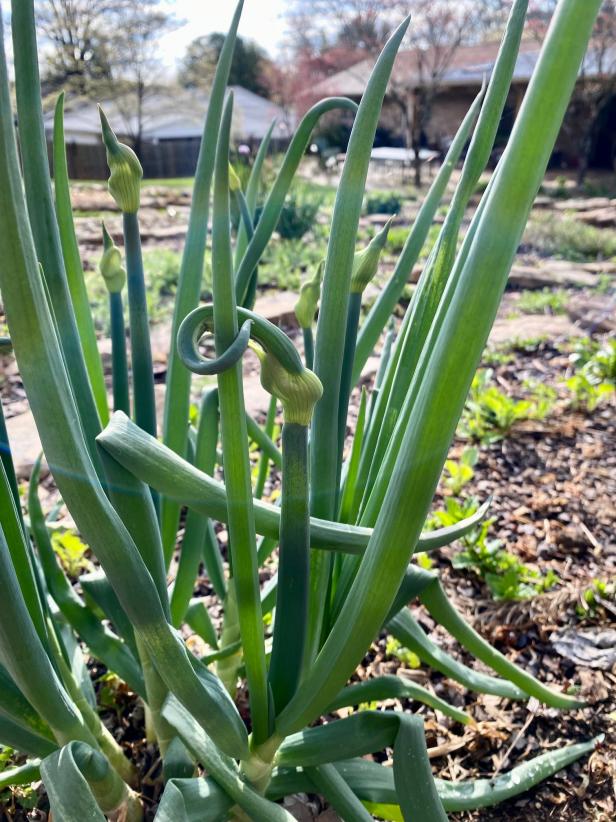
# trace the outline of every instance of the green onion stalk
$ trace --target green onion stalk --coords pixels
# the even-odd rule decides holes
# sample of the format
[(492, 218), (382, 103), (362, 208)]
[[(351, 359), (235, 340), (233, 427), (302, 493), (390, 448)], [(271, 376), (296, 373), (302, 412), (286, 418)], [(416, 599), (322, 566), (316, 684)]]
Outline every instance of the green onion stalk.
[(134, 402), (135, 419), (138, 425), (153, 436), (157, 435), (154, 381), (142, 253), (137, 213), (140, 205), (140, 187), (143, 174), (140, 162), (132, 149), (118, 141), (103, 111), (99, 108), (103, 140), (106, 150), (110, 175), (108, 183), (109, 191), (122, 212), (126, 259)]
[(36, 250), (36, 255), (40, 268), (36, 275), (45, 282), (58, 328), (62, 330), (59, 341), (66, 362), (71, 364), (68, 375), (90, 456), (99, 471), (94, 441), (101, 428), (101, 421), (93, 393), (73, 307), (51, 188), (41, 95), (37, 51), (34, 6), (33, 0), (24, 0), (13, 7), (11, 25), (15, 69), (15, 92), (21, 156), (28, 159), (23, 165), (23, 182), (28, 214), (29, 227)]
[[(378, 59), (357, 111), (335, 203), (325, 264), (315, 349), (314, 370), (323, 385), (323, 397), (316, 407), (311, 428), (311, 514), (331, 521), (335, 518), (339, 476), (338, 467), (340, 449), (338, 420), (340, 390), (346, 331), (345, 323), (339, 320), (347, 315), (356, 241), (370, 159), (379, 116), (396, 55), (410, 22), (408, 17), (392, 34)], [(309, 616), (305, 664), (308, 669), (320, 648), (331, 564), (331, 558), (325, 553), (311, 556)]]
[(389, 230), (394, 218), (393, 215), (372, 239), (364, 250), (355, 254), (351, 276), (349, 302), (348, 306), (342, 371), (340, 381), (340, 390), (338, 414), (338, 484), (339, 486), (349, 401), (351, 393), (353, 365), (360, 317), (363, 292), (370, 283), (377, 272), (379, 260), (386, 243)]
[[(405, 316), (396, 351), (387, 374), (382, 393), (377, 400), (375, 410), (375, 424), (370, 431), (364, 454), (364, 464), (360, 470), (361, 481), (357, 493), (363, 493), (364, 500), (361, 511), (365, 508), (388, 446), (391, 460), (383, 475), (388, 477), (393, 453), (398, 453), (392, 441), (399, 445), (399, 438), (410, 417), (412, 403), (405, 401), (435, 314), (445, 291), (453, 269), (459, 231), (467, 204), (487, 163), (508, 94), (524, 26), (527, 0), (516, 0), (512, 8), (500, 51), (487, 90), (479, 96), (483, 101), (461, 176), (436, 244), (423, 271), (409, 309)], [(372, 510), (376, 510), (380, 496), (373, 501)], [(396, 437), (392, 436), (394, 424), (397, 428)], [(368, 464), (370, 468), (366, 476), (365, 469)]]
[(314, 351), (313, 326), (319, 302), (323, 269), (323, 262), (321, 262), (312, 277), (304, 282), (301, 287), (299, 297), (294, 310), (299, 326), (302, 330), (304, 346), (304, 357), (307, 369), (312, 369), (314, 360)]
[(300, 677), (304, 652), (308, 597), (310, 537), (308, 435), (314, 407), (322, 395), (321, 383), (313, 372), (302, 367), (298, 371), (295, 359), (290, 357), (291, 371), (272, 354), (260, 353), (262, 385), (273, 395), (280, 398), (283, 409), (282, 448), (282, 487), (280, 513), (280, 535), (276, 613), (269, 677), (276, 713), (280, 712), (294, 694)]
[[(197, 512), (190, 510), (187, 515), (179, 562), (170, 602), (171, 620), (174, 626), (179, 627), (184, 619), (189, 606), (200, 562), (204, 560), (209, 578), (220, 599), (224, 602), (226, 594), (226, 584), (222, 562), (215, 535), (211, 534), (211, 521)], [(216, 388), (204, 392), (201, 404), (197, 434), (194, 463), (196, 467), (209, 475), (213, 475), (216, 462), (216, 448), (218, 436), (218, 393)]]
[(99, 266), (99, 270), (103, 278), (109, 294), (110, 328), (112, 351), (112, 378), (114, 411), (120, 410), (130, 416), (129, 378), (128, 374), (126, 336), (122, 295), (122, 290), (126, 281), (126, 272), (122, 264), (121, 253), (118, 247), (114, 243), (103, 222), (102, 226), (103, 236), (103, 253)]
[[(257, 477), (255, 484), (254, 497), (260, 500), (263, 495), (266, 481), (267, 481), (270, 458), (266, 451), (262, 449), (260, 454)], [(272, 394), (269, 403), (264, 428), (264, 433), (270, 440), (273, 436), (276, 418), (277, 406), (277, 398)]]
[[(278, 590), (272, 652), (268, 676), (273, 698), (275, 711), (281, 711), (292, 696), (298, 684), (303, 663), (308, 593), (310, 534), (309, 494), (308, 432), (313, 410), (321, 395), (322, 388), (317, 376), (304, 367), (294, 346), (280, 329), (247, 309), (237, 308), (237, 319), (244, 329), (248, 328), (261, 362), (261, 382), (268, 392), (280, 399), (283, 408), (282, 451), (282, 467), (283, 483), (279, 516), (280, 551), (278, 577)], [(177, 341), (178, 351), (188, 368), (199, 373), (211, 373), (221, 368), (233, 367), (248, 344), (239, 333), (231, 345), (214, 360), (205, 360), (198, 351), (197, 344), (203, 333), (215, 326), (215, 306), (207, 305), (193, 311), (181, 326)], [(245, 764), (250, 781), (259, 782), (268, 769), (257, 754)], [(232, 641), (231, 622), (222, 639), (223, 647)], [(223, 667), (226, 671), (233, 663), (225, 660)]]
[[(241, 236), (246, 238), (247, 242), (251, 241), (254, 234), (254, 227), (253, 216), (246, 197), (242, 191), (241, 182), (233, 166), (229, 163), (229, 176), (230, 190), (233, 196), (240, 218), (240, 226), (238, 227), (237, 238)], [(251, 275), (248, 288), (242, 304), (246, 307), (250, 309), (254, 306), (256, 299), (258, 276), (258, 263)]]
[(2, 462), (18, 512), (21, 513), (21, 504), (10, 443), (2, 404), (0, 402), (0, 461)]
[[(239, 621), (249, 690), (254, 739), (261, 740), (267, 738), (269, 726), (269, 703), (263, 622), (261, 613), (252, 492), (242, 377), (241, 350), (239, 356), (217, 375), (219, 394), (221, 437), (229, 516), (228, 526), (232, 577), (229, 584), (235, 586)], [(221, 357), (237, 343), (238, 325), (230, 234), (229, 147), (233, 95), (229, 94), (224, 110), (215, 159), (212, 264), (214, 301), (212, 310), (216, 355)], [(244, 337), (246, 322), (239, 333), (240, 349), (245, 350)], [(177, 346), (180, 351), (180, 329)]]

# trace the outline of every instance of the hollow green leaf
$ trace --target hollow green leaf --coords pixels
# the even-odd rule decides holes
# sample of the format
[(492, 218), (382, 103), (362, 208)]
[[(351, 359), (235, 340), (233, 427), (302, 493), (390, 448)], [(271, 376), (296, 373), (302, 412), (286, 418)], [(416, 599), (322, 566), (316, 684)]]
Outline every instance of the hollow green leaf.
[(464, 665), (453, 658), (427, 637), (425, 633), (414, 618), (409, 609), (404, 608), (387, 622), (387, 630), (407, 648), (414, 653), (429, 666), (460, 683), (471, 690), (481, 693), (487, 693), (515, 700), (523, 700), (527, 698), (527, 694), (509, 681), (478, 672)]
[[(119, 411), (113, 415), (109, 424), (98, 438), (98, 443), (128, 470), (148, 485), (194, 510), (223, 522), (227, 521), (226, 486), (180, 458), (169, 449), (140, 429)], [(342, 551), (355, 554), (363, 553), (373, 530), (311, 517), (311, 544), (313, 548)], [(432, 550), (448, 544), (476, 527), (474, 516), (449, 527), (421, 533), (417, 544), (417, 551)], [(279, 536), (280, 508), (255, 499), (254, 506), (256, 532), (277, 540)], [(482, 508), (482, 517), (487, 511), (488, 502)]]
[(366, 703), (378, 702), (389, 699), (411, 699), (423, 703), (463, 724), (468, 724), (472, 718), (466, 713), (456, 708), (427, 689), (417, 684), (411, 680), (394, 675), (384, 675), (342, 688), (336, 699), (326, 709), (327, 713), (349, 706), (356, 706)]

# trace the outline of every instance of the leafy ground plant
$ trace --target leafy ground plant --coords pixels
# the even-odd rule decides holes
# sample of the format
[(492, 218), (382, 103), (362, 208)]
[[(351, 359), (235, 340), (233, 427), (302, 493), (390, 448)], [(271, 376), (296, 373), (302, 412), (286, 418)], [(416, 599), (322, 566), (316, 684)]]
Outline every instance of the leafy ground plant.
[(575, 344), (570, 360), (574, 370), (573, 375), (566, 380), (566, 386), (572, 393), (572, 403), (574, 407), (591, 412), (602, 402), (613, 396), (616, 385), (616, 338), (610, 338), (600, 342), (585, 338)]
[(473, 381), (460, 423), (460, 434), (484, 444), (498, 441), (507, 435), (516, 422), (529, 419), (544, 419), (552, 407), (555, 400), (555, 392), (548, 387), (539, 384), (526, 386), (531, 398), (518, 400), (508, 395), (491, 382), (493, 374), (491, 368), (477, 371)]
[[(368, 820), (374, 815), (429, 822), (518, 795), (594, 748), (594, 739), (540, 755), (491, 780), (452, 782), (433, 779), (420, 714), (369, 709), (320, 725), (319, 717), (343, 707), (370, 704), (407, 693), (396, 676), (346, 684), (381, 630), (423, 661), (469, 688), (518, 700), (534, 697), (558, 710), (580, 707), (576, 697), (547, 687), (504, 657), (471, 628), (451, 604), (436, 574), (410, 562), (414, 552), (427, 552), (464, 536), (485, 518), (487, 505), (451, 526), (425, 531), (424, 523), (531, 206), (549, 159), (600, 1), (561, 0), (506, 149), (459, 248), (458, 237), (466, 207), (488, 162), (514, 69), (528, 3), (515, 0), (493, 75), (470, 109), (404, 243), (391, 278), (361, 323), (362, 296), (387, 242), (387, 227), (358, 249), (358, 229), (371, 150), (390, 73), (410, 20), (397, 27), (376, 63), (359, 105), (340, 97), (321, 101), (304, 115), (255, 219), (266, 137), (244, 187), (229, 167), (233, 97), (226, 89), (242, 2), (236, 9), (211, 88), (177, 287), (161, 442), (155, 401), (139, 221), (141, 165), (131, 148), (119, 142), (101, 111), (101, 125), (110, 171), (109, 188), (122, 215), (126, 261), (112, 249), (101, 270), (117, 295), (125, 269), (131, 361), (129, 392), (113, 392), (133, 413), (109, 412), (100, 364), (90, 355), (93, 331), (74, 234), (64, 156), (61, 103), (56, 110), (54, 201), (45, 146), (32, 0), (22, 0), (11, 9), (17, 112), (23, 175), (18, 158), (6, 60), (0, 59), (0, 285), (14, 352), (55, 484), (97, 566), (74, 586), (56, 557), (38, 494), (39, 464), (35, 465), (24, 519), (5, 435), (0, 474), (0, 740), (29, 759), (6, 777), (15, 786), (41, 775), (54, 818), (67, 822), (143, 818), (141, 795), (149, 781), (101, 721), (83, 652), (111, 672), (103, 698), (108, 709), (121, 679), (146, 705), (144, 733), (163, 758), (156, 820), (289, 820), (280, 798), (299, 792), (320, 793), (344, 820)], [(261, 264), (315, 125), (323, 114), (342, 107), (356, 114), (335, 202), (323, 267), (313, 357), (309, 369), (286, 334), (252, 311)], [(344, 451), (350, 391), (385, 327), (425, 243), (448, 180), (472, 132), (460, 180), (395, 342), (390, 333), (370, 403), (364, 393), (352, 448)], [(416, 598), (472, 654), (495, 672), (490, 676), (465, 667), (429, 641), (406, 605)], [(262, 384), (273, 397), (264, 430), (245, 414), (241, 357), (249, 345), (259, 356)], [(280, 506), (262, 502), (263, 471), (251, 482), (249, 438), (282, 474)], [(224, 616), (216, 625), (193, 586), (202, 562)], [(212, 302), (199, 306), (212, 194)], [(192, 425), (189, 393), (193, 374), (215, 378)], [(465, 722), (466, 718), (416, 685), (412, 696)], [(178, 629), (187, 626), (203, 638), (207, 653), (197, 657)], [(277, 573), (261, 586), (261, 569), (277, 548)], [(393, 748), (393, 769), (363, 758)], [(281, 450), (272, 440), (277, 404), (282, 410)], [(199, 344), (204, 334), (214, 335), (214, 357), (205, 357)], [(227, 539), (223, 556), (213, 522), (223, 523)], [(179, 547), (177, 541), (181, 506), (188, 509)], [(231, 196), (241, 218), (231, 233)], [(314, 298), (304, 316), (310, 324), (317, 306)]]

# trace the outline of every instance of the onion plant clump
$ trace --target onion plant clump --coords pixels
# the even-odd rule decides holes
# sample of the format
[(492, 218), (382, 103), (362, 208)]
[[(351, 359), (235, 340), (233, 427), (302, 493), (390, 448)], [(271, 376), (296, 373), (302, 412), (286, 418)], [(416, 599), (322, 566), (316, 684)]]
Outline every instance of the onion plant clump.
[[(60, 98), (55, 115), (53, 187), (47, 164), (32, 0), (21, 0), (11, 9), (20, 167), (4, 50), (0, 62), (0, 284), (12, 345), (56, 487), (99, 566), (74, 585), (58, 562), (38, 494), (40, 460), (33, 469), (24, 518), (3, 420), (0, 477), (0, 742), (27, 756), (27, 762), (0, 777), (4, 786), (42, 778), (56, 820), (142, 819), (141, 775), (100, 718), (86, 662), (92, 659), (119, 677), (145, 704), (145, 735), (163, 758), (157, 820), (290, 820), (280, 799), (302, 790), (322, 795), (343, 819), (444, 820), (447, 812), (477, 808), (517, 795), (594, 748), (594, 739), (540, 755), (493, 779), (456, 782), (433, 779), (420, 714), (373, 709), (319, 722), (341, 708), (396, 698), (420, 701), (464, 724), (471, 717), (419, 686), (393, 675), (348, 684), (357, 666), (382, 630), (393, 636), (427, 664), (472, 690), (514, 700), (534, 699), (563, 711), (583, 705), (574, 695), (550, 688), (502, 655), (473, 630), (449, 600), (437, 576), (413, 563), (413, 552), (434, 550), (472, 531), (486, 515), (490, 501), (460, 522), (435, 530), (422, 530), (468, 392), (580, 66), (600, 0), (560, 0), (510, 140), (458, 250), (458, 237), (465, 209), (487, 163), (511, 80), (526, 14), (526, 0), (515, 0), (494, 72), (467, 114), (409, 233), (390, 280), (362, 323), (361, 298), (387, 243), (387, 226), (363, 249), (356, 241), (371, 148), (392, 66), (410, 21), (405, 19), (384, 46), (358, 107), (348, 99), (328, 98), (305, 113), (257, 218), (257, 202), (269, 135), (260, 148), (245, 190), (228, 169), (233, 96), (226, 89), (242, 4), (238, 3), (211, 88), (177, 290), (163, 420), (157, 420), (139, 222), (141, 167), (133, 150), (119, 141), (101, 111), (102, 133), (110, 169), (109, 190), (123, 214), (125, 259), (106, 230), (100, 271), (109, 291), (114, 408), (108, 403), (71, 215)], [(356, 115), (334, 208), (326, 258), (302, 291), (296, 312), (306, 341), (304, 361), (286, 333), (253, 311), (260, 266), (313, 130), (324, 113), (344, 107)], [(397, 336), (389, 321), (431, 227), (454, 167), (469, 139), (462, 174)], [(408, 606), (415, 599), (493, 674), (480, 673), (448, 655), (425, 635)], [(264, 427), (246, 414), (241, 358), (249, 346), (259, 354), (262, 384), (272, 397)], [(375, 384), (362, 396), (354, 438), (347, 444), (348, 398), (384, 329), (388, 328)], [(193, 596), (201, 562), (223, 612), (222, 626), (214, 623), (203, 600)], [(213, 301), (198, 305), (210, 215), (212, 224)], [(191, 374), (212, 375), (195, 420), (190, 414)], [(280, 505), (261, 500), (271, 463), (282, 473)], [(277, 549), (277, 573), (261, 586), (260, 568)], [(363, 757), (393, 747), (392, 769)], [(190, 629), (210, 650), (198, 656), (184, 640)], [(206, 359), (198, 345), (204, 334), (213, 334), (216, 355)], [(248, 450), (252, 440), (262, 453), (254, 484)], [(229, 538), (223, 556), (214, 523), (223, 523)], [(241, 216), (237, 232), (230, 232), (230, 198)], [(280, 449), (273, 434), (279, 407), (283, 420)], [(174, 563), (181, 508), (188, 512)], [(121, 294), (127, 282), (127, 318)]]

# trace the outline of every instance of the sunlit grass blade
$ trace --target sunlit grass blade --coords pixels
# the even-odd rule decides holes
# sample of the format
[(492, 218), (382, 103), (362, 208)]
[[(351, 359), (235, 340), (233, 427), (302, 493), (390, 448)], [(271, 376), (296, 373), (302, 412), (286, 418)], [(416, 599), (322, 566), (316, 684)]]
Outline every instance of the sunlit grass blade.
[(64, 91), (57, 98), (54, 115), (53, 140), (53, 163), (55, 208), (60, 240), (66, 271), (66, 275), (85, 363), (101, 423), (105, 425), (108, 421), (109, 413), (102, 361), (99, 352), (83, 271), (81, 259), (76, 237), (71, 204), (64, 134)]
[[(214, 170), (214, 148), (216, 144), (222, 113), (225, 93), (235, 46), (235, 40), (243, 6), (243, 0), (238, 0), (230, 27), (221, 51), (208, 101), (208, 105), (194, 179), (188, 229), (178, 278), (171, 332), (171, 348), (168, 359), (163, 429), (163, 439), (166, 445), (181, 456), (185, 456), (189, 418), (191, 375), (179, 360), (176, 350), (176, 340), (179, 327), (187, 314), (197, 306), (202, 285), (207, 233), (211, 187)], [(168, 566), (175, 543), (180, 507), (175, 501), (162, 499), (161, 526), (165, 556)]]

